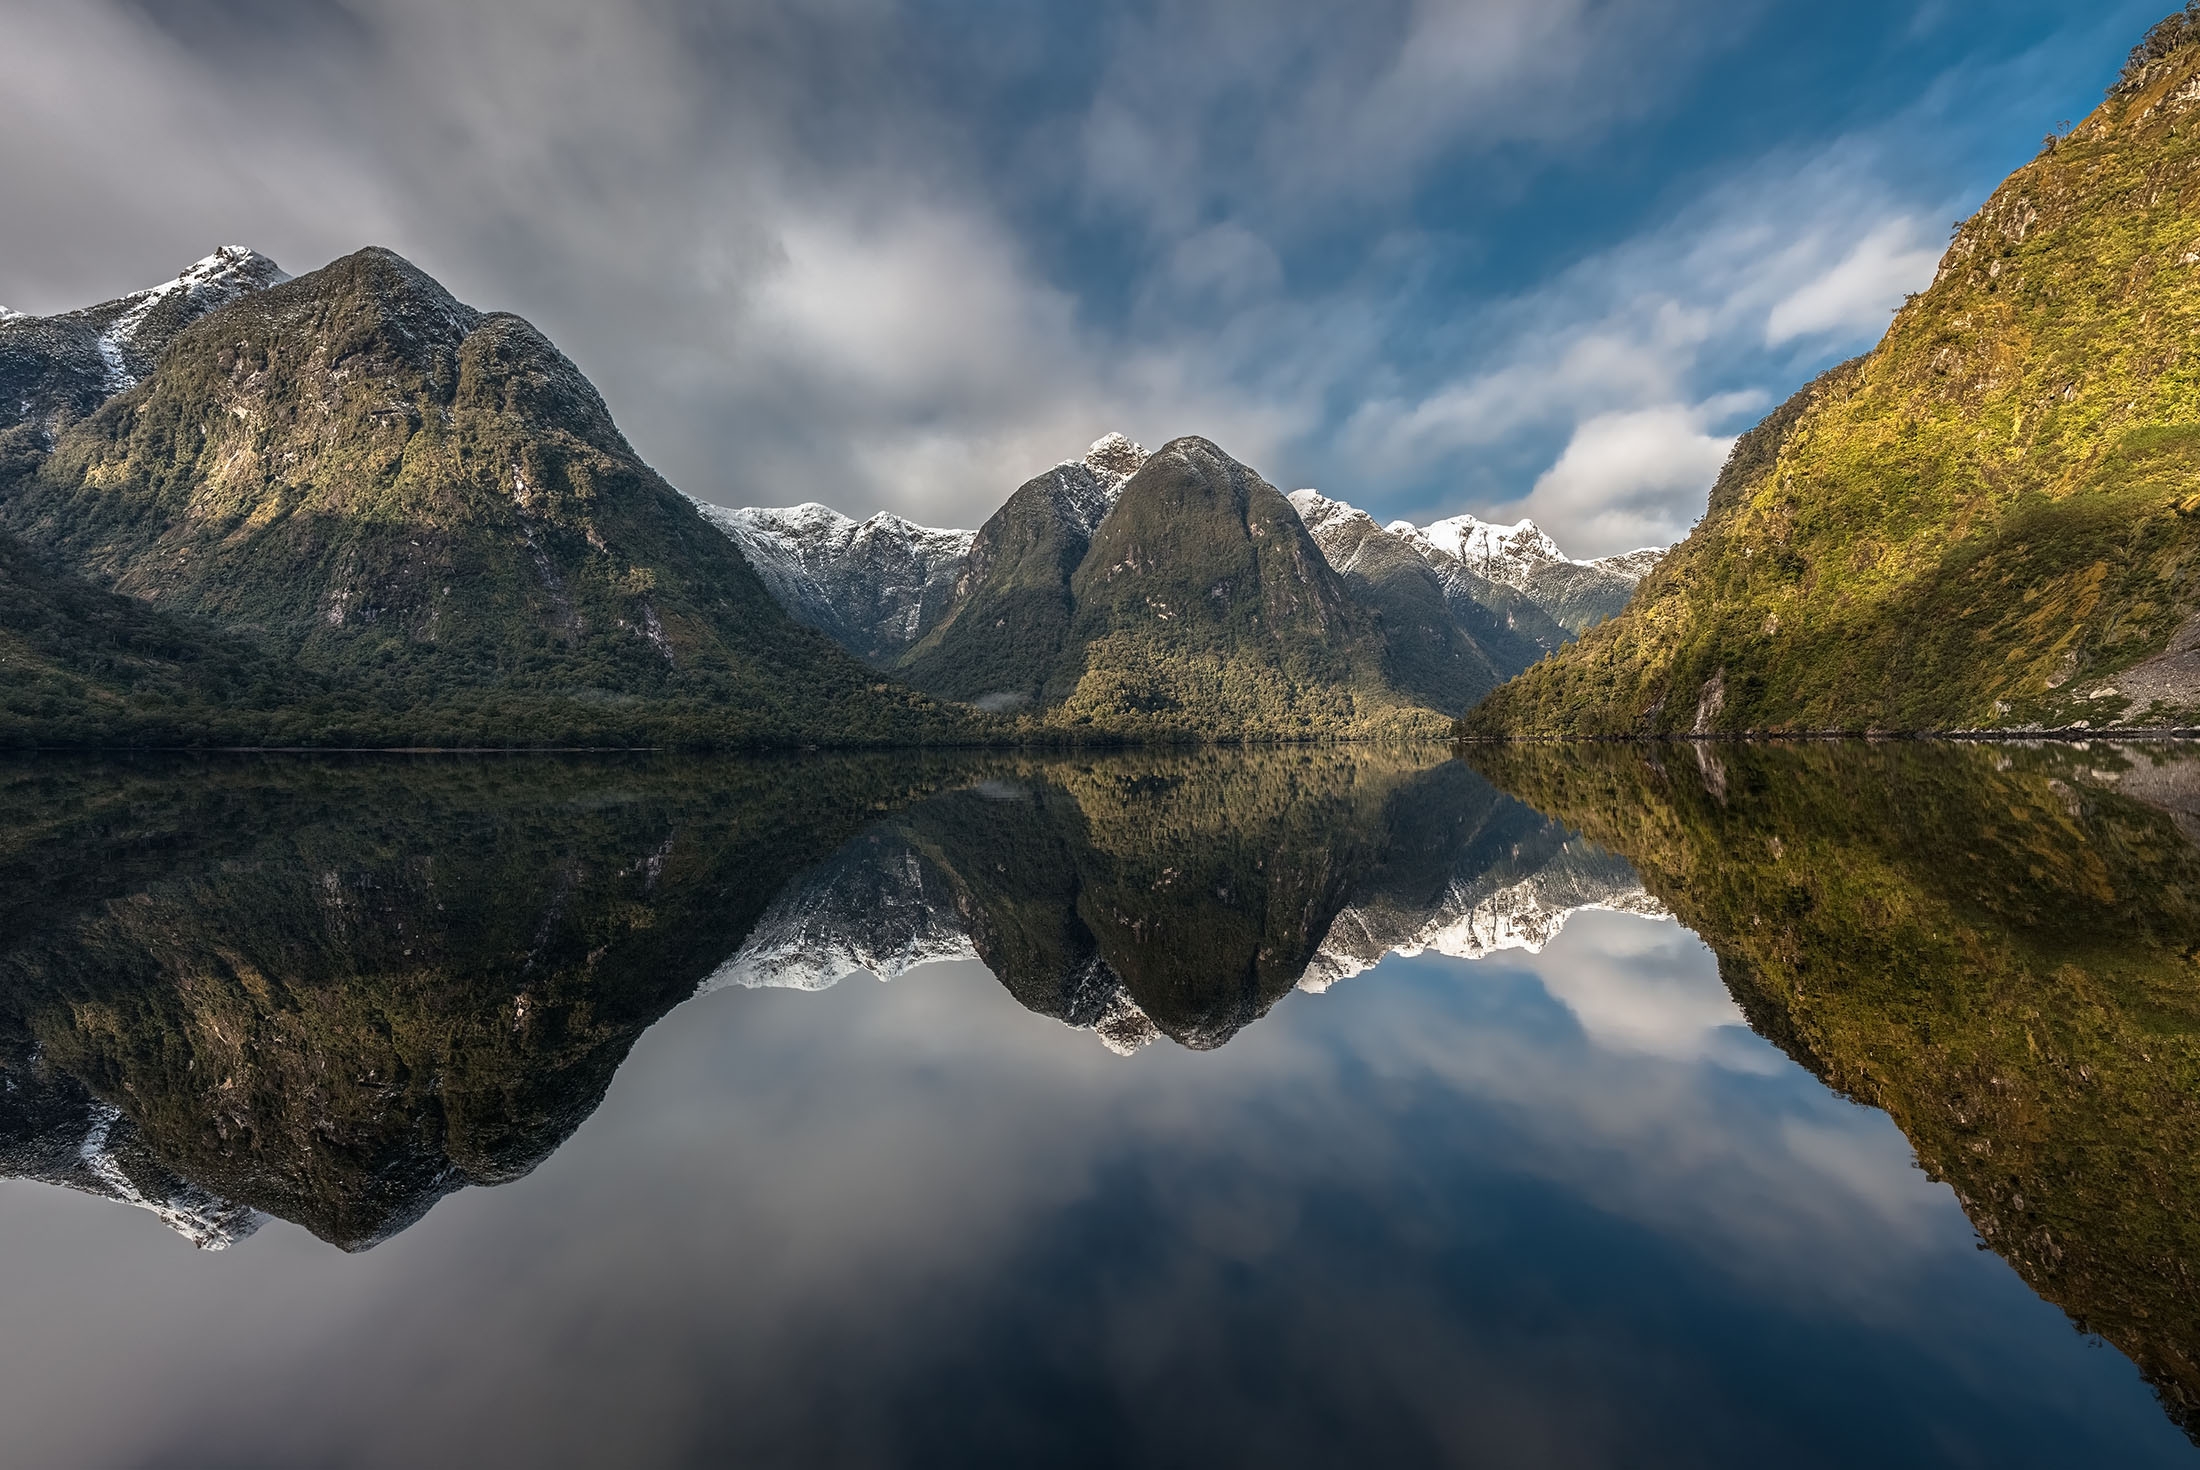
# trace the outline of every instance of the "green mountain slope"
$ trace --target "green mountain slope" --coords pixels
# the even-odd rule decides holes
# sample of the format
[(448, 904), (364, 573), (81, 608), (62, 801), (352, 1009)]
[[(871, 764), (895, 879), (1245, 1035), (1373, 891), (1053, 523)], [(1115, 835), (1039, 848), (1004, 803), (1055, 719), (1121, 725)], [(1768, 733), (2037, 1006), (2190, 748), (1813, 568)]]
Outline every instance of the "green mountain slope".
[(0, 745), (59, 743), (187, 744), (214, 741), (244, 743), (264, 739), (287, 705), (298, 699), (330, 701), (327, 688), (279, 660), (197, 622), (170, 616), (44, 566), (13, 538), (0, 533)]
[(1953, 728), (2177, 723), (2200, 715), (2200, 655), (2184, 653), (2200, 636), (2200, 280), (2200, 25), (2180, 15), (2149, 39), (2103, 107), (2006, 182), (1955, 236), (1933, 287), (1907, 304), (1876, 351), (1812, 384), (1739, 445), (1696, 532), (1644, 582), (1628, 612), (1485, 702), (1465, 725), (1473, 736)]
[(1417, 712), (1385, 675), (1383, 642), (1373, 617), (1354, 600), (1284, 496), (1205, 439), (1183, 438), (1162, 447), (1125, 485), (1072, 580), (1073, 615), (1068, 652), (1051, 673), (1044, 695), (1054, 724), (1142, 733), (1174, 728), (1221, 736), (1360, 733), (1413, 728)]
[(50, 453), (0, 480), (0, 522), (49, 560), (153, 606), (211, 621), (356, 692), (376, 710), (360, 739), (517, 741), (915, 739), (967, 730), (966, 719), (884, 683), (824, 637), (790, 622), (731, 544), (633, 454), (591, 384), (544, 337), (516, 316), (474, 313), (398, 256), (373, 248), (225, 307), (177, 333), (149, 378), (59, 434)]
[(1113, 493), (1079, 465), (1065, 465), (1025, 485), (980, 531), (949, 611), (899, 665), (899, 673), (928, 692), (994, 709), (1026, 711), (1027, 729), (1071, 737), (1224, 739), (1441, 733), (1443, 718), (1495, 682), (1485, 664), (1443, 668), (1446, 656), (1466, 660), (1454, 641), (1394, 657), (1380, 621), (1331, 567), (1287, 499), (1204, 438), (1183, 438), (1162, 447)]
[(937, 622), (899, 663), (898, 673), (920, 688), (951, 699), (980, 702), (997, 709), (1018, 709), (1035, 701), (1067, 646), (1073, 614), (1071, 580), (1089, 548), (1093, 530), (1108, 509), (1107, 490), (1087, 466), (1069, 462), (1026, 482), (979, 530), (946, 609)]

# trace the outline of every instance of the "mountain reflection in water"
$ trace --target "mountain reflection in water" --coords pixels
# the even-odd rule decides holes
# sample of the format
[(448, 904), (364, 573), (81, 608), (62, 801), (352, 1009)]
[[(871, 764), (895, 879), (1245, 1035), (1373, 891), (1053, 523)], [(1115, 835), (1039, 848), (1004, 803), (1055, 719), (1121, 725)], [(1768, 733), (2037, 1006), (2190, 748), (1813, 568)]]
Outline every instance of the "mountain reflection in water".
[[(828, 989), (846, 977), (976, 961), (1023, 1010), (1076, 1029), (1096, 1065), (1128, 1069), (1185, 1049), (1186, 1084), (1227, 1088), (1279, 1064), (1239, 1055), (1249, 1028), (1303, 1050), (1322, 1015), (1270, 1016), (1290, 993), (1398, 987), (1406, 1028), (1346, 1070), (1383, 1097), (1439, 1019), (1412, 959), (1527, 963), (1575, 919), (1621, 979), (1581, 954), (1535, 972), (1590, 1040), (1786, 1087), (1746, 1024), (1838, 1094), (1884, 1110), (1989, 1247), (2041, 1296), (2130, 1357), (2182, 1427), (2200, 1416), (2200, 1126), (2200, 762), (2179, 748), (1886, 746), (1505, 748), (1443, 753), (1361, 747), (1080, 756), (892, 755), (773, 760), (22, 760), (0, 767), (0, 1173), (137, 1204), (198, 1245), (229, 1246), (273, 1216), (353, 1252), (391, 1240), (464, 1186), (506, 1184), (539, 1169), (596, 1113), (643, 1034), (700, 992)], [(1523, 1271), (1520, 1209), (1492, 1201), (1454, 1222), (1461, 1239), (1395, 1241), (1341, 1322), (1379, 1323), (1417, 1270)], [(1339, 1365), (1352, 1393), (1323, 1412), (1335, 1444), (1535, 1464), (1552, 1428), (1372, 1427), (1374, 1389)], [(1446, 1124), (1424, 1099), (1395, 1125), (1427, 1152), (1385, 1185), (1410, 1216), (1465, 1132), (1533, 1127), (1487, 1097)], [(1671, 916), (1708, 943), (1729, 1000), (1641, 986), (1670, 955)], [(804, 1438), (750, 1442), (717, 1428), (712, 1451), (813, 1463), (927, 1459)], [(1314, 1114), (1303, 1119), (1302, 1230), (1353, 1171)], [(2074, 1453), (2077, 1419), (2051, 1432), (1974, 1385), (2023, 1454)], [(1769, 1123), (1826, 1139), (1848, 1127), (1806, 1094), (1780, 1092)], [(1512, 1001), (1477, 1024), (1536, 1055), (1551, 1022)], [(1573, 1186), (1585, 1222), (1662, 1217), (1674, 1208)], [(1533, 1296), (1500, 1307), (1551, 1326), (1624, 1308)], [(1483, 1164), (1459, 1177), (1501, 1202), (1544, 1166)], [(1123, 1425), (1062, 1412), (1101, 1463), (1125, 1448)], [(1721, 1453), (1629, 1441), (1628, 1463), (1721, 1461)], [(1898, 1214), (1927, 1207), (1878, 1176), (1854, 1197)], [(1495, 1082), (1484, 1061), (1480, 1090), (1544, 1096), (1563, 1076)], [(1163, 1339), (1219, 1331), (1145, 1305)], [(1045, 1081), (1024, 1077), (1007, 1101), (1046, 1115)], [(977, 1452), (927, 1417), (934, 1459)], [(1044, 1429), (1024, 1425), (1020, 1452), (1061, 1457)], [(1630, 1276), (1588, 1288), (1623, 1303), (1642, 1289)], [(1192, 1212), (1219, 1227), (1243, 1207), (1218, 1199)], [(1466, 1289), (1459, 1312), (1492, 1311), (1492, 1286)], [(1093, 1241), (1096, 1281), (1129, 1267)], [(1636, 986), (1618, 1009), (1590, 1004), (1609, 984)], [(1271, 1459), (1321, 1459), (1286, 1434)], [(1337, 1012), (1337, 1046), (1356, 1045), (1360, 1022)], [(2142, 1427), (2100, 1428), (2130, 1454)], [(1643, 1245), (1673, 1283), (1696, 1278)]]

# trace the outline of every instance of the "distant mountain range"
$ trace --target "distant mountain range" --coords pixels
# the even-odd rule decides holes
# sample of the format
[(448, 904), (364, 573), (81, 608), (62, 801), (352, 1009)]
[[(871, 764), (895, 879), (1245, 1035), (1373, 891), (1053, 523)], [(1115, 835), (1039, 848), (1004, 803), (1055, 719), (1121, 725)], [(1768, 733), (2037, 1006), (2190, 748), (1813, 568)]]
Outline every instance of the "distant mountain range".
[(1495, 528), (1470, 519), (1384, 528), (1308, 491), (1291, 501), (1208, 440), (1178, 439), (1152, 455), (1118, 434), (1031, 480), (977, 531), (934, 530), (885, 514), (859, 524), (820, 505), (727, 511), (678, 495), (639, 460), (578, 368), (519, 317), (473, 310), (391, 251), (368, 249), (294, 280), (256, 251), (227, 246), (163, 285), (53, 318), (0, 312), (0, 566), (0, 742), (71, 744), (745, 744), (1438, 735), (1475, 700), (1621, 606), (1654, 554), (1575, 563), (1530, 524)]
[[(1058, 710), (1057, 721), (1115, 728), (1178, 724), (1226, 734), (1350, 724), (1389, 704), (1458, 711), (1620, 609), (1662, 553), (1655, 548), (1595, 561), (1574, 561), (1530, 521), (1497, 526), (1466, 515), (1419, 528), (1401, 521), (1384, 528), (1353, 507), (1304, 489), (1286, 498), (1338, 586), (1308, 560), (1305, 575), (1264, 570), (1258, 518), (1285, 528), (1279, 547), (1298, 540), (1279, 518), (1273, 488), (1207, 440), (1180, 440), (1162, 450), (1151, 497), (1133, 492), (1126, 520), (1145, 520), (1134, 555), (1081, 577), (1125, 495), (1156, 457), (1118, 433), (1024, 484), (980, 531), (934, 529), (885, 513), (860, 523), (815, 502), (784, 509), (701, 507), (738, 544), (788, 614), (921, 689), (997, 712)], [(1295, 707), (1265, 708), (1232, 693), (1231, 667), (1267, 686), (1301, 693)], [(1262, 616), (1245, 595), (1267, 577), (1271, 590), (1296, 581)], [(1326, 670), (1289, 667), (1310, 646), (1341, 654)], [(1233, 487), (1222, 503), (1181, 488), (1208, 483)], [(1341, 687), (1348, 701), (1325, 709), (1307, 692)], [(1172, 469), (1179, 488), (1162, 487), (1160, 469)], [(1111, 595), (1136, 580), (1135, 598)]]
[(1647, 579), (1634, 606), (1472, 712), (1468, 733), (1492, 737), (2200, 727), (2200, 412), (2193, 397), (2192, 345), (2199, 327), (2200, 13), (2185, 10), (2151, 31), (2100, 108), (2014, 173), (1954, 235), (1932, 285), (1905, 304), (1876, 350), (1812, 382), (1739, 442), (1694, 533)]

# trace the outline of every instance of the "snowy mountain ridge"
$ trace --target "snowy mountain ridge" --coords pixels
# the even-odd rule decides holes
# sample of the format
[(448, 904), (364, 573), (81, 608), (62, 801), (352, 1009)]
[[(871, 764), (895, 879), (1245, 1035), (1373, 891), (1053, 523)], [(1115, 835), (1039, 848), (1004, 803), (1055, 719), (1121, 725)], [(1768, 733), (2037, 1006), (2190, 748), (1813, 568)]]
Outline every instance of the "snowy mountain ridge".
[[(705, 518), (735, 541), (774, 597), (798, 621), (825, 632), (873, 663), (888, 663), (916, 643), (944, 611), (967, 564), (976, 531), (926, 527), (887, 511), (859, 522), (815, 501), (789, 507), (724, 507), (696, 500)], [(1097, 440), (1081, 458), (1066, 460), (1048, 472), (1056, 512), (1089, 536), (1146, 457), (1144, 449), (1118, 432)]]
[(798, 621), (822, 630), (865, 657), (884, 660), (921, 637), (927, 611), (943, 604), (969, 553), (974, 531), (923, 527), (886, 511), (859, 522), (816, 502), (783, 508), (728, 508), (695, 501), (705, 517), (734, 541), (775, 599)]
[(161, 284), (95, 305), (45, 318), (0, 308), (0, 425), (35, 421), (52, 434), (68, 421), (88, 415), (109, 398), (128, 390), (149, 373), (176, 334), (196, 320), (245, 296), (291, 279), (273, 260), (243, 245), (223, 246)]
[(76, 314), (91, 320), (113, 313), (98, 336), (98, 349), (108, 370), (109, 392), (127, 391), (147, 372), (170, 337), (185, 324), (250, 293), (291, 279), (274, 262), (246, 245), (223, 246), (166, 282)]
[[(1622, 609), (1643, 577), (1665, 556), (1664, 548), (1647, 548), (1587, 561), (1570, 557), (1550, 535), (1529, 519), (1509, 524), (1482, 521), (1469, 513), (1421, 526), (1399, 519), (1379, 528), (1410, 547), (1449, 583), (1462, 573), (1523, 595), (1574, 636)], [(1324, 551), (1342, 543), (1365, 544), (1365, 537), (1340, 535), (1348, 524), (1375, 525), (1371, 515), (1313, 489), (1300, 489), (1288, 497)], [(1485, 587), (1474, 587), (1469, 594), (1486, 603), (1492, 601)]]

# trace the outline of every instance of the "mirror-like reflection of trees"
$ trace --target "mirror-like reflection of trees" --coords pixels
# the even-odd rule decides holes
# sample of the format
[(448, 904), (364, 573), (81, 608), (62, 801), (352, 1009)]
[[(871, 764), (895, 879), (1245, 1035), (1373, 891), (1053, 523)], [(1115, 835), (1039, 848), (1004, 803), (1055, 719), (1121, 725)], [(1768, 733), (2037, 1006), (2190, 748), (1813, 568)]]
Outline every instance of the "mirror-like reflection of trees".
[(129, 1199), (204, 1244), (233, 1240), (266, 1211), (355, 1249), (407, 1227), (451, 1189), (525, 1174), (593, 1111), (637, 1036), (704, 985), (822, 985), (860, 968), (887, 975), (942, 956), (980, 959), (1019, 1003), (1127, 1051), (1161, 1038), (1196, 1049), (1222, 1045), (1296, 985), (1319, 989), (1401, 949), (1468, 955), (1543, 940), (1583, 905), (1673, 914), (1709, 942), (1750, 1022), (1834, 1088), (1892, 1114), (1932, 1174), (1954, 1186), (1981, 1235), (2038, 1290), (2136, 1359), (2184, 1424), (2200, 1416), (2200, 761), (2169, 748), (1896, 746), (1480, 748), (1466, 762), (1379, 748), (788, 759), (16, 761), (0, 766), (0, 1171)]
[(1752, 1025), (1834, 1088), (1893, 1115), (1930, 1174), (1953, 1185), (1981, 1237), (2043, 1295), (2135, 1359), (2188, 1432), (2200, 1424), (2200, 923), (2200, 752), (2169, 746), (2011, 748), (1892, 744), (1867, 747), (1476, 748), (1469, 759), (1500, 786), (1632, 861), (1652, 893), (1709, 943)]
[(512, 1179), (540, 1162), (596, 1107), (635, 1038), (706, 981), (817, 984), (859, 965), (888, 973), (916, 959), (963, 953), (984, 960), (1018, 1002), (1128, 1049), (1164, 1035), (1193, 1048), (1220, 1045), (1294, 986), (1350, 975), (1398, 945), (1468, 951), (1543, 937), (1575, 906), (1639, 902), (1634, 875), (1438, 753), (1333, 748), (1056, 759), (962, 756), (746, 761), (361, 760), (31, 761), (0, 769), (0, 1170), (130, 1199), (204, 1244), (233, 1240), (264, 1210), (355, 1249), (405, 1228), (454, 1187)]
[(788, 873), (831, 851), (876, 812), (932, 788), (951, 766), (885, 758), (790, 767), (772, 762), (270, 761), (17, 762), (0, 769), (0, 1068), (0, 1141), (12, 1172), (94, 1187), (152, 1206), (202, 1240), (236, 1232), (241, 1204), (288, 1218), (350, 1249), (407, 1226), (450, 1189), (524, 1174), (592, 1112), (632, 1043), (740, 942)]

